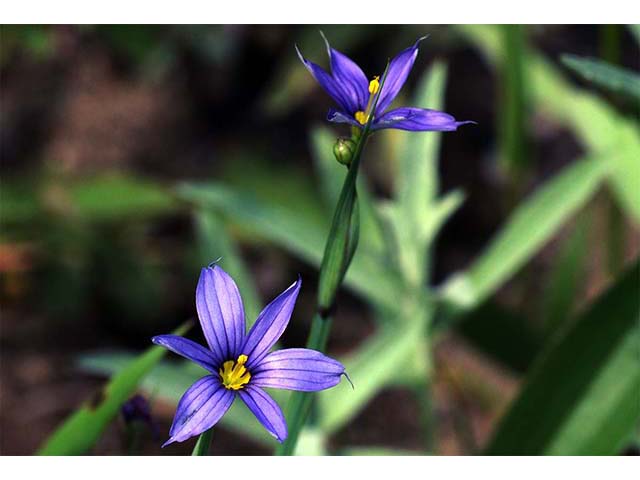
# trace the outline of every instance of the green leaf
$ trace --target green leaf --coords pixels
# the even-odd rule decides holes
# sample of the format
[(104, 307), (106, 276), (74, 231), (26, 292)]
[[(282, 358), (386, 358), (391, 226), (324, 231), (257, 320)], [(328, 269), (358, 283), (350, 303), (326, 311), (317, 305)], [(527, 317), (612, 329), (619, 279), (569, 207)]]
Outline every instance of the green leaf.
[[(591, 155), (595, 153), (600, 160), (610, 164), (609, 180), (619, 204), (640, 223), (640, 175), (630, 174), (637, 170), (638, 158), (640, 158), (640, 131), (637, 120), (626, 118), (603, 100), (594, 95), (574, 87), (550, 64), (541, 56), (531, 52), (528, 57), (526, 72), (532, 98), (538, 110), (571, 127)], [(470, 39), (474, 45), (480, 48), (490, 62), (497, 63), (501, 49), (500, 40), (496, 27), (484, 25), (459, 25), (455, 27)]]
[(206, 456), (209, 454), (212, 435), (213, 428), (210, 428), (199, 436), (195, 446), (192, 453), (192, 456)]
[[(183, 198), (205, 208), (212, 208), (222, 211), (233, 225), (247, 227), (313, 265), (319, 266), (324, 248), (324, 242), (329, 230), (329, 224), (316, 221), (302, 210), (272, 202), (267, 197), (258, 199), (252, 194), (214, 183), (206, 184), (182, 184), (178, 191)], [(396, 308), (397, 296), (400, 286), (398, 279), (389, 273), (378, 257), (372, 255), (363, 248), (359, 248), (347, 273), (344, 283), (371, 302), (392, 309)]]
[(640, 76), (633, 72), (608, 63), (601, 60), (573, 55), (569, 54), (561, 55), (561, 61), (570, 69), (586, 80), (605, 89), (614, 93), (622, 94), (636, 100), (640, 100)]
[(549, 276), (543, 297), (543, 322), (547, 336), (554, 332), (567, 320), (572, 317), (573, 309), (579, 286), (583, 277), (584, 262), (588, 246), (588, 230), (589, 224), (586, 216), (578, 219), (575, 229), (564, 243), (553, 266)]
[(424, 331), (431, 314), (430, 310), (423, 306), (423, 308), (409, 308), (398, 323), (403, 325), (400, 329), (396, 324), (383, 327), (365, 342), (358, 350), (342, 360), (348, 374), (355, 387), (344, 381), (334, 388), (318, 393), (319, 416), (318, 424), (326, 432), (333, 433), (345, 425), (358, 414), (377, 393), (387, 385), (394, 383), (409, 383), (423, 377), (429, 368), (427, 357), (421, 354), (424, 340)]
[[(41, 455), (82, 455), (89, 451), (99, 439), (103, 431), (117, 415), (125, 401), (133, 394), (141, 381), (162, 358), (168, 350), (158, 346), (154, 346), (127, 364), (125, 368), (116, 375), (88, 401), (66, 420), (46, 441), (37, 453)], [(188, 322), (173, 332), (178, 335), (183, 335), (189, 328)]]
[(640, 391), (640, 297), (638, 293), (638, 280), (640, 276), (640, 263), (636, 262), (624, 275), (548, 347), (534, 367), (519, 395), (502, 421), (487, 450), (488, 454), (515, 455), (614, 455), (619, 453), (627, 440), (631, 437), (640, 419), (640, 403), (637, 396)]
[(425, 452), (397, 449), (385, 447), (365, 446), (360, 447), (356, 446), (352, 446), (350, 447), (346, 447), (340, 450), (339, 454), (346, 456), (419, 456), (425, 455)]
[(542, 335), (531, 327), (523, 316), (517, 312), (510, 311), (490, 300), (461, 318), (456, 327), (456, 331), (462, 334), (474, 347), (486, 355), (499, 361), (501, 365), (507, 366), (515, 371), (524, 372), (528, 370), (542, 347), (543, 341)]
[(465, 273), (455, 275), (446, 282), (441, 291), (442, 298), (459, 309), (466, 310), (476, 307), (489, 297), (521, 268), (558, 230), (575, 212), (591, 198), (607, 173), (607, 163), (597, 159), (583, 159), (572, 164), (551, 180), (537, 190), (516, 209), (505, 225), (493, 238), (484, 252)]
[[(395, 254), (402, 274), (408, 285), (421, 286), (425, 283), (428, 269), (429, 246), (443, 223), (462, 203), (462, 196), (458, 191), (450, 194), (440, 201), (436, 201), (438, 190), (438, 172), (437, 161), (441, 138), (441, 134), (434, 132), (419, 134), (412, 132), (401, 132), (400, 137), (400, 158), (397, 187), (397, 201), (383, 206), (382, 212), (387, 218), (392, 233), (391, 238), (393, 245), (389, 250)], [(440, 110), (443, 108), (446, 79), (446, 67), (437, 62), (422, 79), (412, 104)]]

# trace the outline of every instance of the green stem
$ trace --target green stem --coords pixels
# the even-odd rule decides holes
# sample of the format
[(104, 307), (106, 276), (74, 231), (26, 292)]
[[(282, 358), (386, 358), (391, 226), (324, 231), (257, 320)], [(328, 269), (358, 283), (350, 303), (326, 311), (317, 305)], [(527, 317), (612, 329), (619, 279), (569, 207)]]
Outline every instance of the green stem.
[(211, 445), (212, 433), (213, 429), (211, 427), (210, 429), (201, 434), (199, 437), (192, 453), (192, 456), (205, 456), (209, 455), (210, 445)]
[[(607, 261), (609, 273), (613, 278), (621, 269), (624, 263), (625, 235), (624, 215), (619, 207), (616, 203), (615, 199), (609, 189), (606, 194), (607, 224), (608, 222), (607, 235)], [(600, 54), (603, 59), (608, 62), (615, 65), (620, 63), (621, 51), (621, 35), (622, 31), (619, 25), (601, 25), (599, 32), (599, 44)]]
[(504, 50), (504, 55), (502, 67), (502, 79), (504, 90), (504, 97), (501, 103), (502, 114), (500, 118), (500, 158), (503, 170), (511, 179), (509, 197), (509, 209), (516, 203), (522, 192), (524, 179), (529, 166), (526, 144), (526, 124), (525, 71), (526, 40), (524, 28), (520, 25), (501, 25)]
[[(364, 146), (369, 136), (374, 116), (373, 112), (357, 138), (354, 131), (354, 138), (357, 142), (355, 151), (336, 206), (320, 269), (316, 314), (314, 316), (309, 337), (307, 341), (307, 348), (321, 351), (325, 349), (330, 331), (333, 311), (335, 307), (335, 297), (350, 264), (357, 246), (359, 233), (359, 216), (357, 198), (356, 183), (360, 161)], [(293, 391), (287, 406), (288, 437), (276, 450), (276, 455), (290, 455), (294, 453), (298, 438), (310, 411), (313, 397), (311, 393)], [(389, 68), (388, 62), (369, 111), (375, 112), (380, 95), (383, 90)]]

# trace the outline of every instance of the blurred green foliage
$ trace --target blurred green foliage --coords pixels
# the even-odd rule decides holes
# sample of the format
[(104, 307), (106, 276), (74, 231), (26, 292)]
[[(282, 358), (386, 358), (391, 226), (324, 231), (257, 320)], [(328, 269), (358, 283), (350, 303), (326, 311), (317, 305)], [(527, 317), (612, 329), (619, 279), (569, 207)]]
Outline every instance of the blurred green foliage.
[[(501, 423), (487, 453), (552, 454), (615, 454), (622, 448), (640, 421), (637, 398), (639, 388), (637, 265), (612, 280), (610, 289), (590, 306), (580, 309), (577, 300), (591, 247), (589, 205), (606, 184), (625, 218), (636, 228), (640, 219), (640, 137), (637, 119), (600, 96), (570, 82), (556, 66), (535, 49), (524, 28), (464, 25), (453, 29), (499, 73), (506, 88), (501, 106), (506, 124), (499, 131), (495, 160), (508, 165), (532, 169), (528, 136), (533, 114), (568, 128), (586, 151), (526, 196), (519, 185), (507, 219), (467, 267), (434, 285), (434, 244), (446, 224), (466, 200), (463, 190), (442, 191), (438, 176), (442, 134), (381, 133), (375, 140), (391, 175), (391, 195), (382, 199), (362, 175), (358, 180), (360, 242), (344, 285), (364, 303), (375, 321), (375, 330), (341, 358), (357, 388), (344, 384), (318, 395), (311, 422), (302, 433), (297, 453), (408, 454), (394, 449), (351, 446), (334, 450), (329, 438), (346, 427), (384, 388), (409, 388), (421, 410), (421, 425), (426, 437), (424, 453), (432, 453), (436, 419), (433, 411), (434, 347), (452, 329), (505, 368), (526, 374), (526, 383)], [(113, 320), (130, 330), (138, 321), (151, 329), (167, 313), (168, 261), (153, 229), (161, 222), (178, 218), (192, 226), (177, 261), (185, 264), (179, 275), (189, 293), (194, 269), (219, 257), (242, 291), (248, 323), (254, 320), (263, 305), (242, 247), (261, 249), (274, 247), (318, 269), (332, 215), (346, 171), (331, 155), (335, 134), (326, 127), (315, 127), (307, 137), (315, 172), (264, 158), (247, 145), (226, 156), (228, 167), (214, 179), (166, 184), (139, 174), (107, 174), (75, 179), (47, 175), (2, 179), (1, 242), (30, 242), (38, 249), (36, 290), (42, 292), (48, 312), (79, 319), (99, 290)], [(204, 372), (189, 362), (160, 361), (161, 351), (154, 347), (149, 353), (114, 352), (82, 355), (83, 370), (114, 376), (104, 405), (95, 411), (85, 405), (51, 437), (41, 453), (84, 453), (92, 447), (127, 395), (139, 387), (173, 403)], [(208, 62), (223, 64), (239, 46), (226, 28), (102, 27), (90, 27), (134, 64), (155, 65), (176, 60), (176, 43)], [(273, 118), (295, 111), (315, 87), (290, 48), (292, 54), (283, 56), (269, 74), (270, 86), (260, 96), (260, 108)], [(534, 313), (502, 305), (497, 295), (561, 232), (566, 234), (548, 272)], [(564, 54), (562, 64), (607, 92), (638, 99), (638, 75), (599, 61)], [(20, 44), (37, 57), (51, 54), (53, 31), (47, 27), (4, 28), (0, 66)], [(437, 61), (417, 83), (412, 104), (446, 110), (447, 66)], [(268, 449), (274, 446), (272, 439), (238, 401), (221, 423)], [(352, 28), (321, 27), (336, 47), (345, 52), (368, 45), (377, 28), (366, 26)], [(300, 48), (311, 58), (322, 58), (324, 46), (315, 28), (301, 29)], [(523, 180), (507, 168), (507, 190)], [(289, 394), (274, 391), (278, 403), (286, 404)]]

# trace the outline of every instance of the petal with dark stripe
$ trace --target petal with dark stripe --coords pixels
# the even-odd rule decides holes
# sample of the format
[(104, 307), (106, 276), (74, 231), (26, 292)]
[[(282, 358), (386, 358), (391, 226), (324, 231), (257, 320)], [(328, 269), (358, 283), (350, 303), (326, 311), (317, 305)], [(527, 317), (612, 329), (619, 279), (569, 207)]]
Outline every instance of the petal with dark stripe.
[(287, 428), (285, 419), (281, 409), (275, 401), (265, 392), (261, 388), (250, 385), (245, 388), (238, 391), (240, 397), (251, 411), (272, 436), (282, 443), (287, 437)]
[(211, 351), (202, 346), (197, 343), (180, 336), (174, 335), (160, 335), (152, 337), (152, 342), (158, 345), (162, 346), (175, 353), (184, 357), (201, 366), (212, 373), (216, 373), (219, 367), (219, 363), (213, 355)]
[(334, 109), (330, 109), (327, 115), (327, 120), (334, 123), (347, 123), (360, 128), (364, 127), (360, 123), (356, 121), (354, 117), (346, 114), (344, 112), (338, 111)]
[(248, 356), (246, 367), (251, 372), (253, 367), (259, 363), (278, 340), (286, 328), (292, 314), (301, 285), (301, 280), (300, 278), (263, 309), (255, 323), (247, 335), (245, 343), (240, 352)]
[(367, 77), (359, 66), (347, 56), (331, 47), (326, 37), (322, 34), (330, 61), (331, 72), (332, 76), (343, 88), (348, 95), (350, 102), (350, 107), (347, 111), (353, 112), (365, 109), (369, 98), (368, 85)]
[(404, 50), (391, 60), (388, 70), (387, 75), (381, 90), (376, 108), (376, 116), (379, 116), (393, 101), (403, 86), (413, 66), (417, 56), (419, 43), (426, 37), (422, 37), (416, 41), (414, 45)]
[(409, 107), (404, 107), (389, 111), (373, 122), (372, 130), (391, 128), (412, 131), (451, 131), (455, 130), (461, 125), (469, 123), (476, 123), (471, 121), (456, 121), (454, 117), (444, 112), (433, 110)]
[(318, 65), (305, 59), (302, 55), (297, 46), (296, 45), (296, 50), (300, 59), (312, 75), (321, 86), (333, 99), (342, 109), (348, 112), (355, 113), (358, 107), (354, 100), (349, 93), (346, 88), (331, 75)]
[(206, 339), (213, 353), (220, 362), (237, 357), (239, 349), (244, 341), (244, 312), (241, 298), (236, 285), (232, 278), (218, 266), (202, 268), (196, 291), (196, 306), (201, 325)]
[(230, 407), (235, 397), (234, 393), (222, 386), (218, 376), (211, 375), (204, 377), (193, 384), (185, 393), (178, 404), (173, 423), (170, 430), (170, 438), (163, 446), (176, 442), (181, 442), (202, 433), (215, 425)]
[(251, 384), (257, 386), (303, 391), (318, 391), (333, 387), (339, 383), (345, 369), (341, 363), (315, 350), (300, 348), (277, 350), (267, 355), (252, 371)]

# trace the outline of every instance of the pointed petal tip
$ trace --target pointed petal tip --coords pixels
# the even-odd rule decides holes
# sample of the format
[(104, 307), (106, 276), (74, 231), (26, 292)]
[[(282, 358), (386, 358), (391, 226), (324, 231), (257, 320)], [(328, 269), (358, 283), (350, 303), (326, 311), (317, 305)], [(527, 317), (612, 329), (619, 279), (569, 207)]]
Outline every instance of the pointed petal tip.
[(350, 384), (353, 390), (355, 390), (355, 388), (354, 384), (350, 378), (346, 371), (345, 371), (341, 374), (344, 375), (347, 380)]
[(162, 444), (161, 448), (164, 448), (169, 445), (175, 442), (176, 441), (173, 436), (167, 440), (167, 441)]

